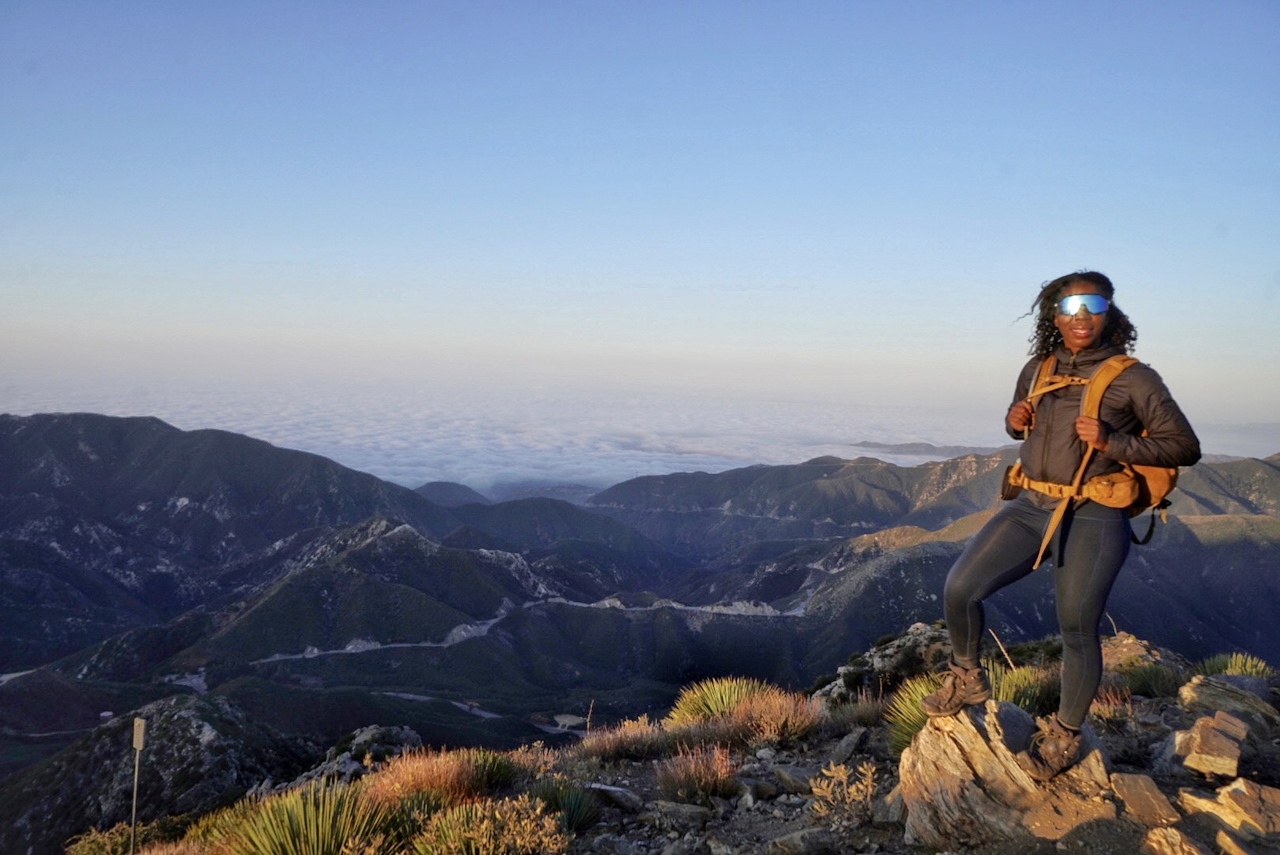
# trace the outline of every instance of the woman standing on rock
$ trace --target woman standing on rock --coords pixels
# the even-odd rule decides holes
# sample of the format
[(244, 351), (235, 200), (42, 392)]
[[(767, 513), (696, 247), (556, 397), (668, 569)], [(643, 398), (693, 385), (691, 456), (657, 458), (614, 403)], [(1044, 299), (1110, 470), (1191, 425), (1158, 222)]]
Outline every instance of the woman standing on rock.
[[(1191, 466), (1200, 458), (1199, 440), (1156, 372), (1140, 362), (1127, 366), (1107, 386), (1096, 418), (1081, 414), (1085, 383), (1104, 363), (1131, 350), (1138, 336), (1127, 316), (1112, 301), (1114, 286), (1104, 274), (1085, 270), (1045, 283), (1031, 309), (1036, 318), (1030, 361), (1023, 367), (1004, 424), (1012, 437), (1023, 440), (1020, 453), (1021, 475), (1007, 495), (1017, 492), (976, 535), (948, 573), (944, 591), (944, 612), (954, 654), (941, 688), (921, 701), (929, 716), (949, 716), (990, 698), (990, 687), (980, 663), (979, 645), (984, 629), (983, 600), (1033, 571), (1043, 557), (1052, 557), (1057, 615), (1063, 641), (1062, 694), (1057, 715), (1040, 720), (1029, 750), (1019, 755), (1019, 762), (1036, 780), (1047, 781), (1079, 759), (1082, 724), (1101, 681), (1102, 659), (1098, 626), (1110, 591), (1129, 550), (1131, 535), (1128, 510), (1083, 496), (1100, 496), (1101, 486), (1126, 478), (1124, 463), (1165, 467)], [(1040, 372), (1047, 357), (1056, 357), (1056, 371)]]

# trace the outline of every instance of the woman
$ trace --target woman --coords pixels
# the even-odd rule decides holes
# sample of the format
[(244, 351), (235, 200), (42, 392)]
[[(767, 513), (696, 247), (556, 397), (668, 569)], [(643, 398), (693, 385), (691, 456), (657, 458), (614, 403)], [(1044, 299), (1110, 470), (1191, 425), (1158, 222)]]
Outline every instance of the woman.
[[(1066, 514), (1045, 546), (1042, 541), (1060, 499), (1031, 487), (1003, 506), (973, 539), (947, 575), (943, 605), (954, 654), (941, 688), (921, 702), (929, 716), (947, 716), (990, 698), (990, 688), (978, 656), (984, 626), (983, 601), (993, 593), (1031, 573), (1042, 552), (1053, 559), (1056, 608), (1063, 641), (1062, 694), (1057, 714), (1041, 720), (1029, 750), (1019, 755), (1019, 762), (1036, 780), (1047, 781), (1077, 761), (1082, 740), (1079, 731), (1101, 680), (1102, 660), (1098, 626), (1109, 593), (1129, 550), (1131, 532), (1127, 510), (1076, 498), (1066, 503)], [(1042, 360), (1055, 355), (1057, 376), (1087, 378), (1108, 359), (1132, 350), (1137, 331), (1113, 300), (1114, 286), (1102, 273), (1087, 271), (1065, 275), (1044, 285), (1031, 309), (1037, 319), (1030, 359), (1018, 377), (1014, 399), (1006, 414), (1006, 430), (1022, 442), (1020, 459), (1026, 482), (1040, 482), (1040, 489), (1072, 484), (1087, 451), (1092, 448), (1081, 482), (1122, 471), (1122, 463), (1171, 467), (1190, 466), (1200, 458), (1198, 439), (1156, 372), (1139, 362), (1125, 369), (1106, 388), (1097, 419), (1081, 415), (1082, 385), (1066, 385), (1029, 400)]]

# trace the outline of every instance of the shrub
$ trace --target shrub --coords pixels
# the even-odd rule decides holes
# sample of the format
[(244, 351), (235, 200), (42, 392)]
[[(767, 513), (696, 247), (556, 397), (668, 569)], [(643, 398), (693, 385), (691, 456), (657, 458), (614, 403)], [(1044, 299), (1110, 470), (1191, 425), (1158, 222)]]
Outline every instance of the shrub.
[(728, 677), (705, 680), (682, 689), (671, 711), (662, 724), (669, 729), (726, 717), (746, 698), (763, 692), (772, 687), (760, 681), (748, 678)]
[(1138, 665), (1123, 675), (1133, 694), (1151, 698), (1171, 697), (1176, 695), (1182, 683), (1182, 677), (1179, 671), (1171, 667), (1156, 663)]
[(365, 798), (352, 786), (314, 783), (305, 787), (267, 797), (257, 802), (254, 809), (232, 827), (227, 828), (222, 842), (233, 852), (251, 852), (257, 855), (346, 855), (351, 852), (378, 853), (391, 850), (384, 846), (380, 830), (386, 815), (385, 809)]
[(768, 686), (762, 691), (747, 695), (734, 707), (729, 716), (734, 731), (743, 734), (746, 744), (759, 744), (784, 745), (809, 736), (821, 726), (825, 719), (821, 701)]
[(539, 778), (550, 773), (555, 766), (558, 758), (557, 752), (548, 749), (542, 742), (538, 741), (531, 744), (523, 745), (518, 748), (508, 752), (507, 756), (518, 771), (528, 778), (533, 779)]
[(886, 703), (883, 697), (873, 697), (870, 691), (864, 688), (859, 690), (854, 698), (846, 703), (827, 707), (828, 726), (835, 731), (846, 731), (852, 726), (872, 727), (882, 720), (886, 707)]
[(817, 820), (836, 831), (852, 829), (870, 820), (872, 815), (872, 801), (875, 790), (875, 765), (865, 761), (859, 767), (856, 780), (845, 765), (830, 763), (821, 770), (821, 776), (811, 781), (813, 798), (810, 808)]
[(486, 749), (468, 748), (442, 751), (426, 750), (410, 751), (393, 758), (377, 773), (365, 779), (365, 791), (374, 802), (390, 804), (415, 793), (431, 793), (438, 797), (441, 806), (452, 805), (464, 800), (491, 793), (511, 785), (517, 773), (517, 766), (508, 756)]
[(686, 748), (681, 745), (675, 756), (657, 764), (657, 780), (659, 788), (670, 800), (700, 804), (708, 804), (712, 796), (729, 797), (737, 792), (738, 786), (735, 776), (735, 767), (730, 757), (729, 750), (723, 746)]
[(1276, 674), (1275, 670), (1263, 660), (1250, 654), (1238, 652), (1227, 654), (1219, 654), (1206, 658), (1195, 666), (1194, 673), (1207, 676), (1219, 674), (1259, 678), (1270, 681)]
[(143, 848), (139, 848), (139, 855), (205, 855), (209, 851), (205, 845), (197, 842), (183, 840), (183, 841), (154, 844)]
[(603, 761), (630, 760), (641, 760), (664, 756), (668, 753), (671, 742), (669, 735), (645, 716), (634, 719), (629, 719), (614, 727), (594, 729), (572, 751), (578, 757), (599, 759)]
[(1042, 667), (1055, 663), (1061, 660), (1063, 649), (1061, 637), (1054, 635), (1035, 641), (1024, 642), (1012, 645), (1008, 649), (1009, 656), (1016, 665), (1030, 665)]
[(886, 707), (884, 718), (888, 726), (890, 747), (895, 756), (899, 756), (927, 721), (927, 716), (920, 707), (920, 701), (941, 686), (941, 676), (931, 673), (927, 673), (914, 676), (906, 680), (891, 697)]
[(578, 832), (594, 824), (599, 816), (599, 807), (594, 794), (561, 778), (545, 778), (531, 785), (528, 791), (529, 795), (542, 801), (548, 809), (561, 815), (561, 821), (566, 829), (571, 832)]
[(519, 797), (498, 801), (486, 800), (461, 804), (443, 811), (433, 817), (424, 831), (413, 841), (411, 851), (417, 855), (537, 855), (563, 853), (567, 850), (568, 838), (553, 816), (548, 813), (541, 802), (523, 793)]
[[(121, 823), (102, 831), (93, 829), (67, 842), (65, 852), (69, 855), (123, 855), (130, 851), (132, 832), (129, 823)], [(190, 823), (185, 817), (162, 817), (152, 822), (137, 824), (136, 841), (139, 847), (150, 844), (167, 843), (180, 840)]]

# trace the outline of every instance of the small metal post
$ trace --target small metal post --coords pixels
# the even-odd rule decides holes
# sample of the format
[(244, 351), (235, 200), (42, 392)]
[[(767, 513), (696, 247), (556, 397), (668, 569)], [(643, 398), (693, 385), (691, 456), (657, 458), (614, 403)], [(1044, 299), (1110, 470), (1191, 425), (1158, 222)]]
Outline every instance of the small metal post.
[(146, 723), (145, 719), (135, 717), (133, 723), (133, 732), (132, 745), (135, 752), (135, 765), (133, 785), (131, 828), (130, 855), (135, 852), (136, 834), (137, 797), (141, 752), (145, 743)]

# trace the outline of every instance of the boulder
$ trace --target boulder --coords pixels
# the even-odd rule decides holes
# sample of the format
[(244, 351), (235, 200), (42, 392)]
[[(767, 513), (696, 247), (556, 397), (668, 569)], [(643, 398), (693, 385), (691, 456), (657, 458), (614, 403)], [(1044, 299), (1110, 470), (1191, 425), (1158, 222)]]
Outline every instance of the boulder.
[(1104, 636), (1101, 640), (1104, 671), (1124, 673), (1144, 665), (1161, 664), (1184, 671), (1189, 669), (1190, 663), (1184, 658), (1168, 650), (1158, 647), (1127, 632), (1121, 631), (1109, 636)]
[(811, 828), (793, 832), (771, 840), (766, 849), (767, 855), (819, 855), (819, 853), (835, 853), (841, 851), (833, 835), (827, 829)]
[(1205, 676), (1197, 675), (1179, 689), (1179, 701), (1184, 708), (1194, 713), (1211, 715), (1219, 710), (1230, 713), (1246, 723), (1254, 736), (1261, 739), (1268, 738), (1272, 729), (1280, 728), (1280, 715), (1274, 707), (1251, 692), (1238, 687), (1230, 680), (1221, 676)]
[(1035, 728), (1032, 717), (1013, 704), (988, 701), (985, 705), (968, 708), (957, 716), (930, 719), (903, 753), (899, 766), (900, 791), (906, 811), (905, 832), (906, 842), (944, 848), (961, 845), (974, 846), (1035, 838), (1057, 840), (1077, 825), (1097, 819), (1115, 820), (1117, 810), (1110, 797), (1110, 777), (1097, 737), (1086, 725), (1082, 759), (1047, 785), (1039, 785), (1017, 764), (1016, 755), (1027, 748)]
[(1248, 746), (1249, 728), (1243, 721), (1228, 713), (1217, 711), (1212, 717), (1202, 716), (1194, 722), (1191, 729), (1173, 732), (1156, 748), (1153, 769), (1157, 774), (1168, 775), (1175, 774), (1182, 769), (1209, 775), (1234, 777), (1238, 774), (1240, 761)]
[(808, 795), (812, 792), (810, 782), (817, 775), (817, 771), (809, 768), (794, 766), (780, 766), (774, 767), (773, 771), (782, 793), (787, 794)]
[(1245, 839), (1263, 840), (1269, 845), (1280, 844), (1280, 789), (1264, 786), (1242, 778), (1236, 780), (1218, 789), (1214, 798), (1207, 797), (1194, 791), (1185, 789), (1179, 792), (1179, 805), (1188, 813), (1207, 813)]
[(830, 755), (830, 762), (838, 765), (845, 764), (851, 757), (865, 746), (868, 740), (868, 731), (866, 727), (857, 726), (841, 739)]

